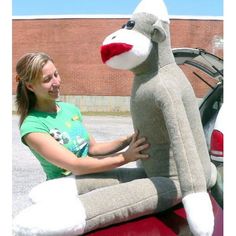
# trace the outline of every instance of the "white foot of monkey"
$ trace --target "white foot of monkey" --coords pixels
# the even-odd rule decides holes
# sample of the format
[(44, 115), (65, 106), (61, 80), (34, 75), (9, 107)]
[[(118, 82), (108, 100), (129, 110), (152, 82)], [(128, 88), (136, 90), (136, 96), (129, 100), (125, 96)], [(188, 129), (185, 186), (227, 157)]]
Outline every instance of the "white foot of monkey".
[(56, 200), (57, 201), (41, 202), (33, 205), (25, 209), (17, 215), (13, 222), (13, 229), (14, 235), (19, 236), (63, 236), (70, 236), (79, 235), (83, 234), (85, 226), (86, 220), (86, 216), (84, 208), (82, 204), (78, 198), (71, 199), (67, 201), (65, 199), (63, 202)]
[(214, 226), (214, 216), (211, 201), (208, 193), (204, 192), (199, 192), (201, 193), (196, 193), (190, 194), (184, 197), (182, 200), (186, 212), (187, 218), (187, 219), (191, 232), (196, 236), (210, 236), (213, 234)]
[(75, 180), (73, 176), (47, 181), (33, 188), (29, 194), (31, 199), (34, 204), (20, 212), (13, 221), (13, 231), (16, 236), (63, 236), (70, 236), (83, 234), (86, 222), (86, 215), (85, 210), (78, 196)]
[(60, 178), (55, 179), (46, 181), (32, 188), (32, 189), (29, 194), (29, 197), (33, 203), (37, 203), (51, 200), (54, 201), (55, 199), (62, 198), (62, 199), (70, 197), (74, 197), (78, 196), (78, 192), (77, 190), (75, 177), (76, 176), (72, 175), (71, 176)]

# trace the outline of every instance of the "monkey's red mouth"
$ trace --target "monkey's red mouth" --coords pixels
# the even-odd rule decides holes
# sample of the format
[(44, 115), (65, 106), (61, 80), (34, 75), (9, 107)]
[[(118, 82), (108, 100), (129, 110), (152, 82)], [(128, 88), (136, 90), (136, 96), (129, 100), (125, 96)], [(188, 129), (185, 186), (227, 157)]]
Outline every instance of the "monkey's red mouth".
[(129, 44), (123, 43), (112, 43), (110, 44), (109, 44), (101, 46), (100, 51), (103, 63), (104, 63), (108, 60), (114, 56), (119, 55), (132, 49), (133, 46)]

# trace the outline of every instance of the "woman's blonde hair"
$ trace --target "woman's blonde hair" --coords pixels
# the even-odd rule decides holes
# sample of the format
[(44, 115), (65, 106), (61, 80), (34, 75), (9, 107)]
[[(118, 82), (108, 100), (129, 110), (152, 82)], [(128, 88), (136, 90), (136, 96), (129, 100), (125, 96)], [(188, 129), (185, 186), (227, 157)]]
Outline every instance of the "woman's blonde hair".
[(51, 57), (45, 53), (41, 52), (38, 52), (34, 53), (28, 53), (22, 56), (17, 63), (16, 68), (16, 74), (17, 72), (16, 78), (17, 82), (18, 82), (16, 94), (16, 100), (17, 112), (20, 116), (20, 120), (19, 124), (21, 125), (26, 117), (30, 111), (35, 106), (36, 102), (36, 97), (34, 93), (28, 89), (27, 88), (26, 84), (27, 82), (31, 82), (33, 83), (40, 79), (42, 75), (42, 69), (45, 64), (49, 61), (53, 61)]

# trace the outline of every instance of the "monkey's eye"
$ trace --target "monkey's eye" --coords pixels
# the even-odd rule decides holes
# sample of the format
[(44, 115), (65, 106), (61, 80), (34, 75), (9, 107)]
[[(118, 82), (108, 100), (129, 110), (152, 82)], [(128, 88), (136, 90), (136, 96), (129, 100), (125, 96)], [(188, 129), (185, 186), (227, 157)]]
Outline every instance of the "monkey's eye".
[(135, 26), (135, 21), (131, 20), (130, 19), (127, 23), (122, 26), (122, 28), (124, 28), (130, 30)]

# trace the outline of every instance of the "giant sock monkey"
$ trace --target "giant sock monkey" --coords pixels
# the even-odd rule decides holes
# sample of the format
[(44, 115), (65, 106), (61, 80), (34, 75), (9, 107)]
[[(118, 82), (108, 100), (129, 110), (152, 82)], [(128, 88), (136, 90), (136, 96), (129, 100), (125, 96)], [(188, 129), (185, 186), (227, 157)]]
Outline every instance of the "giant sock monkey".
[(134, 12), (132, 17), (123, 28), (111, 34), (104, 40), (101, 52), (103, 62), (112, 68), (129, 70), (133, 72), (134, 78), (130, 102), (131, 106), (131, 112), (134, 128), (140, 131), (140, 135), (146, 136), (151, 145), (149, 152), (150, 158), (142, 162), (148, 177), (161, 176), (166, 178), (175, 179), (177, 178), (180, 184), (180, 190), (182, 197), (182, 201), (187, 214), (187, 219), (194, 235), (211, 235), (213, 231), (214, 220), (212, 210), (211, 202), (206, 189), (210, 187), (216, 182), (216, 169), (210, 161), (200, 118), (197, 102), (192, 88), (184, 74), (176, 64), (173, 56), (170, 43), (169, 22), (167, 10), (162, 0), (142, 0)]
[(149, 150), (150, 158), (142, 163), (144, 168), (125, 169), (120, 168), (104, 173), (81, 176), (72, 176), (46, 181), (33, 188), (30, 194), (33, 204), (18, 214), (13, 223), (13, 230), (15, 235), (28, 236), (38, 235), (51, 236), (63, 236), (81, 235), (87, 232), (110, 225), (126, 221), (142, 216), (162, 211), (171, 207), (182, 201), (186, 211), (190, 228), (194, 235), (212, 235), (214, 223), (211, 203), (207, 190), (216, 183), (216, 170), (210, 163), (202, 129), (197, 105), (193, 91), (183, 73), (175, 63), (170, 47), (169, 24), (168, 15), (164, 3), (160, 0), (143, 0), (137, 7), (128, 23), (121, 29), (106, 38), (101, 49), (103, 61), (113, 68), (131, 70), (135, 75), (131, 99), (131, 110), (134, 128), (139, 130), (140, 134), (146, 136), (151, 146)]

